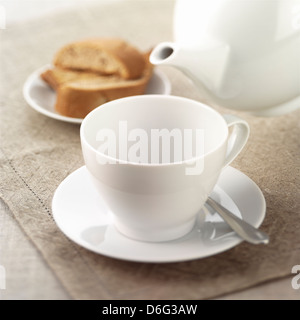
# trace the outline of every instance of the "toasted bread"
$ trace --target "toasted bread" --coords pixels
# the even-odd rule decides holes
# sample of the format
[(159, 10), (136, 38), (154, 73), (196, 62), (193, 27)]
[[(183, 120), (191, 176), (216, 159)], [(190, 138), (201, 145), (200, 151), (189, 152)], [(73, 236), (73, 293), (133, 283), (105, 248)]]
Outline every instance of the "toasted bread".
[(105, 75), (118, 75), (124, 79), (136, 79), (141, 77), (146, 66), (144, 58), (142, 53), (124, 40), (116, 38), (102, 38), (98, 39), (90, 39), (71, 43), (65, 46), (58, 51), (54, 59), (54, 65), (57, 67), (88, 72), (93, 72)]
[(56, 55), (54, 61), (55, 66), (47, 70), (41, 74), (41, 78), (53, 88), (56, 92), (57, 96), (55, 108), (57, 112), (68, 117), (83, 118), (93, 109), (106, 102), (116, 99), (133, 95), (137, 95), (145, 93), (146, 87), (151, 77), (153, 67), (149, 61), (150, 51), (145, 54), (140, 52), (122, 40), (118, 39), (96, 39), (92, 40), (87, 40), (70, 44), (62, 48)]
[(152, 67), (149, 63), (141, 78), (134, 80), (125, 80), (119, 77), (114, 76), (110, 77), (96, 76), (94, 78), (90, 77), (85, 78), (81, 77), (64, 83), (57, 88), (57, 99), (55, 108), (60, 114), (71, 117), (80, 118), (84, 118), (90, 111), (106, 102), (120, 98), (135, 95), (144, 94), (148, 83), (152, 73)]
[(109, 76), (105, 76), (97, 74), (90, 72), (76, 71), (55, 67), (51, 69), (48, 69), (41, 74), (41, 78), (46, 82), (47, 82), (52, 89), (57, 90), (59, 86), (61, 86), (66, 83), (73, 81), (79, 81), (84, 82), (89, 80), (94, 81), (98, 83), (102, 82), (105, 83), (119, 79), (119, 76), (115, 76), (113, 75)]

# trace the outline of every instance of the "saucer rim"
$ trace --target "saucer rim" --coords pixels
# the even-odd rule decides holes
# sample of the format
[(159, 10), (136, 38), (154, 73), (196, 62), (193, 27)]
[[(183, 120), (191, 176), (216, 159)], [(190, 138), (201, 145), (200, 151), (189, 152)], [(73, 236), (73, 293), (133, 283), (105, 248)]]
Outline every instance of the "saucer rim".
[[(29, 75), (24, 83), (22, 91), (23, 92), (23, 96), (28, 105), (33, 109), (41, 114), (53, 119), (66, 122), (77, 124), (81, 124), (84, 118), (75, 118), (64, 116), (59, 114), (54, 111), (50, 111), (45, 108), (39, 104), (35, 102), (30, 93), (30, 89), (32, 88), (33, 84), (40, 76), (42, 72), (52, 67), (50, 63), (39, 68), (34, 71)], [(157, 68), (154, 68), (152, 77), (156, 77), (161, 80), (164, 86), (164, 93), (160, 93), (163, 95), (170, 95), (172, 88), (171, 82), (165, 73), (161, 70)], [(154, 93), (146, 93), (144, 94), (156, 94)], [(53, 90), (50, 88), (49, 86), (49, 90)]]
[[(104, 250), (100, 252), (98, 248), (84, 241), (78, 241), (78, 238), (65, 232), (64, 228), (57, 217), (54, 209), (56, 196), (60, 191), (65, 181), (72, 175), (81, 170), (87, 170), (86, 166), (82, 166), (73, 172), (64, 179), (55, 191), (52, 201), (52, 214), (53, 218), (61, 232), (69, 239), (78, 245), (88, 250), (101, 255), (119, 260), (143, 263), (172, 263), (188, 261), (202, 259), (211, 256), (216, 255), (231, 249), (244, 241), (238, 235), (233, 232), (229, 243), (218, 250), (215, 250), (202, 255), (200, 251), (194, 254), (190, 254), (180, 257), (175, 258), (161, 257), (139, 258), (133, 254), (132, 256), (110, 253)], [(255, 218), (256, 220), (252, 225), (257, 228), (261, 225), (265, 218), (266, 214), (266, 203), (265, 198), (261, 190), (255, 182), (244, 173), (228, 165), (223, 171), (228, 170), (238, 175), (243, 179), (247, 179), (254, 188), (257, 198), (257, 202), (260, 201), (261, 210), (260, 211)], [(116, 231), (120, 237), (124, 237), (127, 241), (131, 241), (140, 245), (149, 246), (159, 246), (162, 244), (172, 244), (181, 240), (177, 239), (160, 243), (156, 243), (142, 242), (130, 239)], [(240, 212), (243, 218), (244, 218), (242, 209)], [(229, 196), (233, 200), (236, 204), (236, 200)], [(110, 227), (116, 228), (110, 223)], [(226, 190), (223, 191), (227, 194)], [(216, 186), (219, 185), (217, 182)], [(193, 232), (192, 230), (189, 234)]]

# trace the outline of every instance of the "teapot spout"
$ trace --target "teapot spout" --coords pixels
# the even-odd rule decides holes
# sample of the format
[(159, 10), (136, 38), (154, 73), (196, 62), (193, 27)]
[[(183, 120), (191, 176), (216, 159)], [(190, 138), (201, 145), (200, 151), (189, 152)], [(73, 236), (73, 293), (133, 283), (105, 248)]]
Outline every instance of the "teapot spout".
[(207, 47), (203, 48), (189, 48), (183, 47), (178, 43), (168, 42), (164, 42), (157, 45), (153, 50), (150, 56), (150, 62), (154, 65), (167, 65), (175, 67), (182, 71), (185, 74), (199, 87), (204, 87), (212, 92), (218, 92), (222, 86), (224, 74), (228, 65), (228, 60), (230, 49), (228, 45), (219, 43), (214, 43)]
[(152, 52), (150, 56), (150, 62), (155, 65), (171, 65), (176, 67), (178, 63), (178, 55), (179, 47), (176, 43), (168, 42), (164, 42), (157, 45)]

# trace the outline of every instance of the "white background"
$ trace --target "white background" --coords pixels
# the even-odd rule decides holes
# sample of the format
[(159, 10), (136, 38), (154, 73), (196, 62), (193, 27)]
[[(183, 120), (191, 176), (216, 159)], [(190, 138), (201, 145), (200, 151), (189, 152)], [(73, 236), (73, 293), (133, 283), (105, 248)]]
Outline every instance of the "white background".
[(6, 27), (9, 27), (12, 23), (26, 20), (34, 18), (39, 17), (46, 14), (63, 10), (71, 7), (78, 6), (82, 6), (104, 2), (121, 1), (125, 0), (3, 0), (5, 1), (0, 1), (0, 5), (5, 8), (6, 16)]

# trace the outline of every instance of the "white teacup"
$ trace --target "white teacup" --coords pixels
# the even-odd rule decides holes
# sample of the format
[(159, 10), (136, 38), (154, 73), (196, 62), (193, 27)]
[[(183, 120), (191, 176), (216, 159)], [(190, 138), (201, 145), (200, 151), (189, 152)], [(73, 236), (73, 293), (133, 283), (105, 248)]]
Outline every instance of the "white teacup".
[[(246, 122), (232, 115), (222, 116), (212, 108), (196, 101), (181, 97), (157, 95), (143, 95), (119, 99), (105, 104), (92, 111), (82, 122), (80, 133), (83, 154), (86, 166), (101, 196), (113, 214), (115, 227), (123, 234), (136, 240), (156, 242), (172, 240), (185, 235), (193, 228), (198, 213), (215, 185), (222, 170), (240, 153), (249, 136), (249, 127)], [(234, 126), (232, 134), (227, 128)]]

